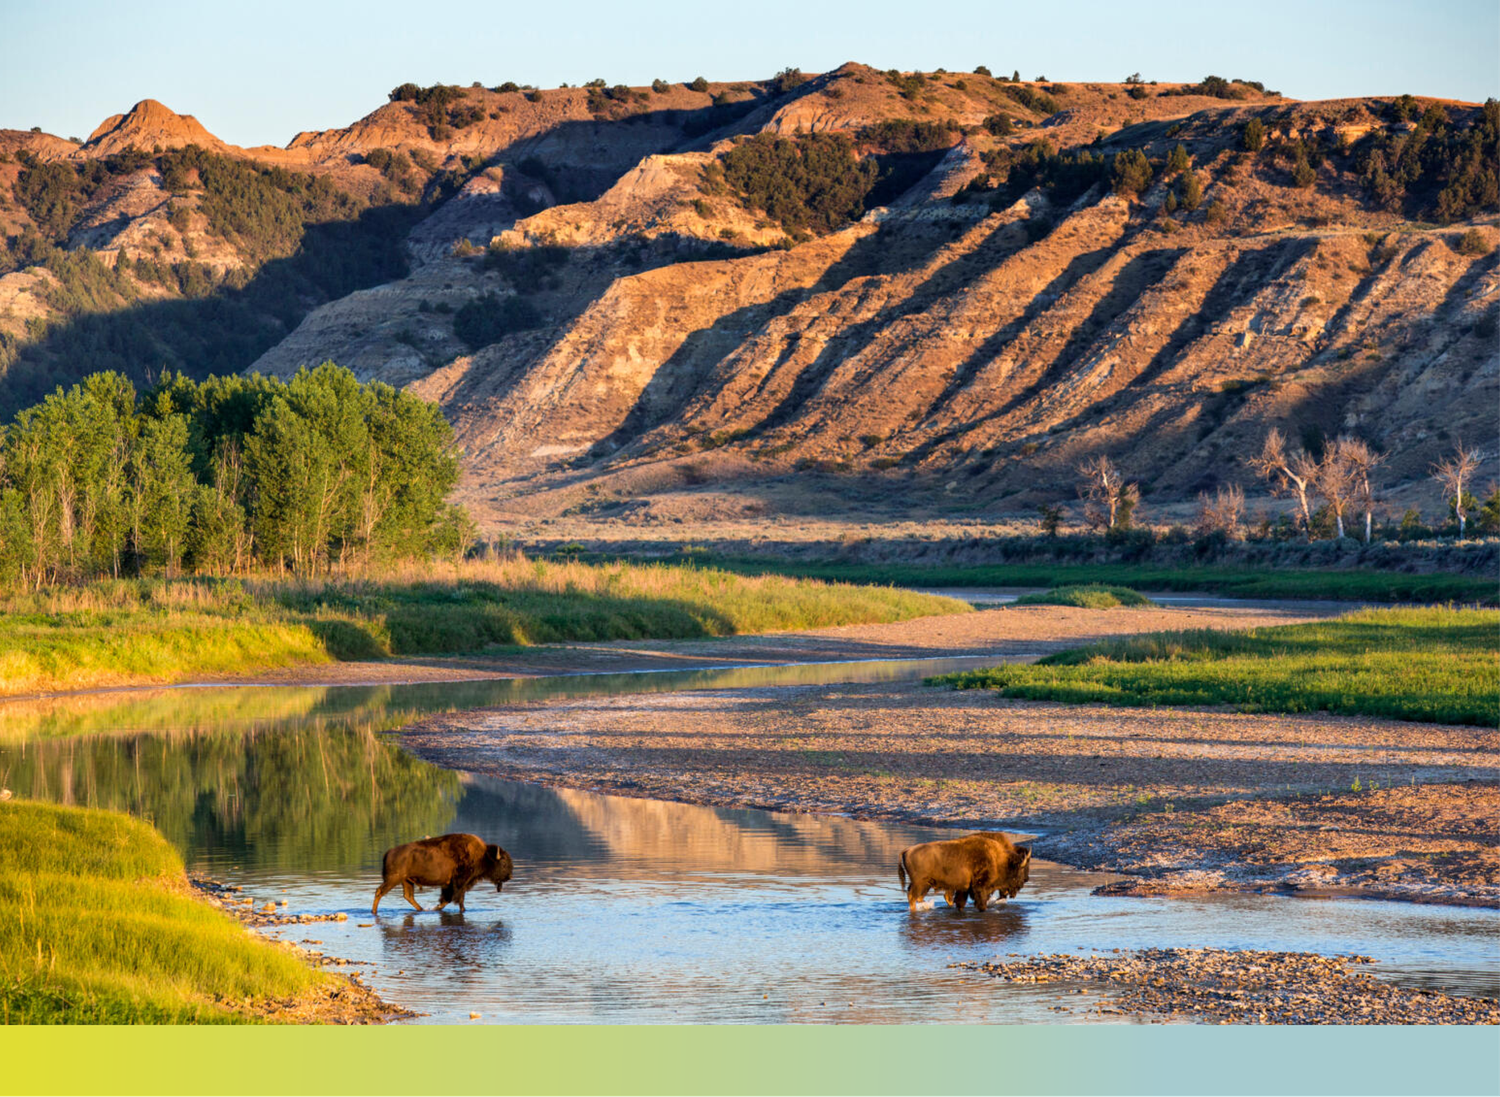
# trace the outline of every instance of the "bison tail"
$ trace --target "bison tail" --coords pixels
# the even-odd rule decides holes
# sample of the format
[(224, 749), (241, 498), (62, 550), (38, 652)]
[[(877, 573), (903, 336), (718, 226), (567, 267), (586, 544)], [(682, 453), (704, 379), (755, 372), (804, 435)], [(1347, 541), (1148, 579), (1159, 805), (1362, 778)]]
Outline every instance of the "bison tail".
[(903, 849), (898, 860), (898, 879), (904, 891), (907, 887), (907, 873), (905, 863), (905, 858), (906, 854)]

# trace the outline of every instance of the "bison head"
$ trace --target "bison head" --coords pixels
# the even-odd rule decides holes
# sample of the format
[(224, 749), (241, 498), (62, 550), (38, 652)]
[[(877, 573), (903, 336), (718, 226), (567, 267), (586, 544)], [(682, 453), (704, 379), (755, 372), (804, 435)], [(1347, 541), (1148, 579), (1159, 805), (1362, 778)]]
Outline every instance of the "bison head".
[(1031, 857), (1031, 848), (1026, 846), (1016, 846), (1017, 858), (1012, 861), (1008, 872), (1004, 890), (1007, 898), (1014, 898), (1029, 879), (1029, 868)]
[(497, 892), (501, 891), (504, 883), (512, 879), (513, 869), (513, 863), (509, 854), (498, 846), (491, 844), (486, 847), (485, 866), (486, 870), (483, 876), (495, 883)]

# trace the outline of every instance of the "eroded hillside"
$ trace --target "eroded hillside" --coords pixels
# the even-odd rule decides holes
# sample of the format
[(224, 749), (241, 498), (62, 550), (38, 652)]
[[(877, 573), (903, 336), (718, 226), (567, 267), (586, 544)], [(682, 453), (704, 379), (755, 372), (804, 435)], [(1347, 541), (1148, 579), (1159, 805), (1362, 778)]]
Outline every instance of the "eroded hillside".
[[(67, 379), (81, 341), (142, 369), (121, 330), (161, 342), (150, 321), (165, 315), (182, 327), (237, 308), (236, 342), (168, 338), (175, 369), (252, 368), (284, 375), (327, 358), (440, 402), (465, 448), (464, 497), (484, 520), (569, 513), (618, 518), (670, 515), (700, 499), (727, 513), (778, 510), (794, 482), (809, 511), (892, 497), (930, 511), (1018, 511), (1070, 492), (1078, 461), (1106, 452), (1155, 500), (1169, 501), (1247, 477), (1241, 460), (1272, 424), (1311, 447), (1339, 433), (1358, 434), (1389, 455), (1379, 472), (1386, 489), (1414, 484), (1456, 439), (1479, 445), (1493, 476), (1500, 368), (1495, 106), (1392, 99), (1296, 103), (1251, 85), (1208, 79), (1198, 85), (1016, 83), (973, 74), (882, 73), (855, 64), (806, 80), (791, 72), (758, 84), (558, 89), (397, 89), (391, 102), (347, 129), (300, 135), (285, 150), (224, 147), (191, 120), (147, 104), (105, 124), (82, 146), (35, 134), (0, 133), (0, 187), (13, 271), (0, 278), (7, 398)], [(274, 191), (297, 232), (234, 221), (236, 187)], [(55, 201), (43, 182), (66, 171), (78, 184)]]

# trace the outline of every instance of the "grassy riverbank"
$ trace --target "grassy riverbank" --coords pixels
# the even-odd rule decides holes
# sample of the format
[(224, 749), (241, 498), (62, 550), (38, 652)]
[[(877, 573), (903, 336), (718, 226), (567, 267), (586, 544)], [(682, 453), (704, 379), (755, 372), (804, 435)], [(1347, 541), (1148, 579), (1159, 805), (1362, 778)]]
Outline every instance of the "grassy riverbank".
[(114, 812), (12, 802), (0, 804), (0, 983), (0, 1024), (73, 1023), (95, 1024), (241, 1022), (255, 1019), (255, 1004), (304, 994), (326, 979), (284, 949), (250, 936), (233, 920), (190, 896), (179, 855), (148, 824)]
[(1422, 574), (1366, 569), (1320, 569), (1255, 566), (1174, 566), (1119, 564), (914, 565), (853, 562), (801, 562), (762, 558), (705, 556), (710, 566), (748, 575), (780, 575), (836, 582), (917, 587), (1053, 587), (1069, 585), (1107, 585), (1143, 590), (1209, 592), (1242, 598), (1341, 600), (1389, 603), (1404, 602), (1500, 604), (1500, 587), (1493, 578), (1442, 573)]
[(1227, 705), (1246, 712), (1332, 712), (1495, 727), (1500, 719), (1500, 611), (1436, 608), (1363, 611), (1325, 622), (1253, 629), (1241, 632), (1163, 632), (1098, 643), (1049, 656), (1030, 666), (1006, 666), (944, 676), (930, 681), (963, 689), (992, 689), (1004, 696), (1037, 700), (1133, 706)]
[(243, 580), (108, 581), (0, 598), (0, 695), (136, 684), (271, 670), (296, 664), (408, 655), (471, 652), (491, 647), (555, 642), (695, 638), (901, 620), (967, 610), (965, 603), (911, 592), (772, 576), (754, 577), (695, 567), (534, 561), (518, 558), (497, 562), (413, 567), (378, 578), (353, 580)]

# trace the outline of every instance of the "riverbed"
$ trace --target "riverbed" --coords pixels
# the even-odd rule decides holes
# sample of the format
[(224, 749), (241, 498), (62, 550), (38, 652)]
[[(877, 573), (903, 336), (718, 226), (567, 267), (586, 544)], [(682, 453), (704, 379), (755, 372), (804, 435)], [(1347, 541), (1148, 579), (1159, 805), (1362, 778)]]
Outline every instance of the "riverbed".
[[(953, 832), (895, 822), (686, 804), (475, 776), (422, 762), (385, 734), (426, 715), (556, 699), (856, 682), (903, 682), (993, 659), (973, 657), (356, 687), (248, 687), (138, 691), (0, 704), (0, 781), (24, 796), (127, 810), (149, 819), (181, 849), (191, 872), (237, 885), (258, 904), (283, 901), (288, 914), (347, 914), (347, 921), (286, 925), (271, 932), (352, 963), (342, 968), (428, 1022), (1018, 1022), (1125, 1019), (1097, 1009), (1099, 994), (1064, 985), (1008, 985), (949, 965), (1026, 954), (1168, 947), (1258, 948), (1372, 956), (1382, 977), (1415, 986), (1494, 996), (1500, 975), (1500, 911), (1340, 898), (1313, 900), (1254, 895), (1147, 898), (1093, 895), (1110, 877), (1040, 862), (1018, 899), (985, 913), (933, 908), (910, 915), (894, 872), (903, 846)], [(500, 895), (487, 884), (472, 891), (466, 914), (409, 911), (398, 894), (387, 896), (378, 919), (368, 914), (381, 854), (390, 844), (449, 831), (473, 831), (507, 847), (516, 861), (516, 876)]]

